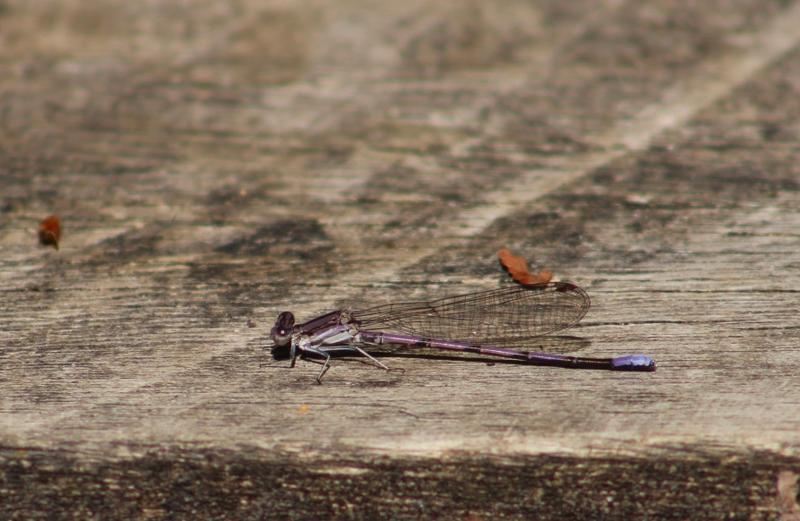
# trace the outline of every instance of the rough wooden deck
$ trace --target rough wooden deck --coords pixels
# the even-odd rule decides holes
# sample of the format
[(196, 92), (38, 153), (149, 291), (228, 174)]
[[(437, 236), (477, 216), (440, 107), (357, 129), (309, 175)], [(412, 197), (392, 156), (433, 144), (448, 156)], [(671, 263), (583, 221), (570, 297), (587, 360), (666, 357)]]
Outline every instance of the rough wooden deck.
[[(584, 519), (800, 519), (796, 484), (800, 457), (800, 3), (787, 1), (689, 2), (399, 2), (160, 2), (7, 0), (0, 3), (0, 507), (3, 518), (340, 518), (563, 519), (566, 511)], [(337, 362), (321, 386), (314, 383), (317, 366), (301, 362), (293, 371), (268, 359), (267, 334), (278, 312), (291, 309), (301, 320), (338, 305), (443, 296), (504, 283), (494, 254), (506, 246), (588, 289), (594, 307), (564, 342), (588, 357), (643, 352), (659, 362), (655, 374), (587, 372), (479, 362), (389, 357), (390, 374), (356, 362)], [(54, 212), (64, 223), (60, 251), (37, 244), (37, 223)]]

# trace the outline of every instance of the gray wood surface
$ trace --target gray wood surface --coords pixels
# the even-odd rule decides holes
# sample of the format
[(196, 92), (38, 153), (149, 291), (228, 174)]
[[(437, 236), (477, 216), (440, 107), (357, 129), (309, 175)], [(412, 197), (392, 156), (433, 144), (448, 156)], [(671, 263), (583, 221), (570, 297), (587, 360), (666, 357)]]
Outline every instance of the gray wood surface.
[[(0, 492), (7, 517), (169, 517), (415, 517), (557, 519), (570, 509), (586, 518), (794, 519), (800, 458), (800, 145), (800, 3), (787, 1), (689, 2), (363, 2), (150, 2), (0, 1)], [(321, 386), (314, 383), (317, 366), (302, 362), (293, 370), (269, 359), (268, 332), (278, 312), (290, 309), (302, 320), (341, 305), (432, 298), (508, 283), (495, 257), (506, 246), (588, 289), (594, 306), (570, 338), (546, 342), (590, 357), (645, 352), (659, 362), (653, 374), (623, 374), (391, 356), (389, 373), (352, 361), (336, 362)], [(37, 244), (37, 223), (52, 212), (60, 216), (64, 228), (59, 251)]]

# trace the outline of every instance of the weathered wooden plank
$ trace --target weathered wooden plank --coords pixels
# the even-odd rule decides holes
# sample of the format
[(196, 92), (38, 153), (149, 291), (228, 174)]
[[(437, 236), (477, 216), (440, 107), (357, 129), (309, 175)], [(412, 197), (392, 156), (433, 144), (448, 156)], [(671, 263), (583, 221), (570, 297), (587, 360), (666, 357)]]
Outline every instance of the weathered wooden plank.
[[(485, 519), (489, 518), (532, 519), (594, 518), (719, 519), (774, 519), (780, 500), (776, 484), (791, 484), (792, 478), (778, 470), (793, 463), (770, 452), (745, 456), (714, 452), (705, 453), (654, 451), (648, 459), (613, 457), (589, 459), (558, 455), (479, 456), (455, 454), (446, 458), (399, 458), (372, 453), (312, 453), (301, 459), (294, 454), (235, 451), (183, 450), (160, 451), (138, 447), (134, 454), (119, 460), (76, 458), (68, 452), (31, 451), (0, 452), (5, 464), (0, 483), (12, 492), (5, 497), (25, 509), (11, 513), (25, 519), (52, 519), (53, 511), (70, 512), (76, 518), (162, 518), (169, 517), (259, 519), (288, 519), (331, 518), (376, 519), (390, 518)], [(64, 495), (64, 480), (74, 484), (80, 494)]]
[[(4, 484), (21, 515), (108, 479), (139, 485), (155, 506), (132, 515), (161, 517), (176, 504), (157, 490), (172, 477), (204, 483), (185, 500), (210, 517), (231, 505), (202, 500), (203, 491), (226, 491), (253, 518), (315, 496), (296, 516), (351, 515), (553, 516), (559, 509), (541, 498), (513, 506), (516, 479), (570, 502), (574, 488), (593, 492), (580, 509), (592, 515), (680, 517), (706, 500), (700, 519), (724, 512), (767, 517), (779, 511), (771, 483), (798, 466), (798, 243), (798, 51), (800, 8), (796, 3), (739, 2), (734, 6), (511, 3), (496, 11), (477, 3), (323, 4), (237, 2), (226, 6), (104, 3), (90, 9), (79, 2), (9, 3), (2, 15), (0, 155), (0, 286), (0, 423)], [(514, 365), (387, 356), (387, 363), (406, 372), (385, 373), (358, 363), (337, 363), (322, 386), (313, 385), (314, 365), (288, 370), (268, 360), (265, 335), (278, 312), (287, 308), (304, 318), (345, 302), (382, 303), (393, 297), (427, 298), (498, 285), (504, 278), (493, 255), (505, 245), (586, 286), (595, 304), (569, 344), (589, 356), (645, 351), (660, 362), (657, 373), (636, 375), (552, 370)], [(470, 468), (487, 490), (508, 490), (493, 511), (484, 492), (462, 512), (453, 503)], [(36, 241), (37, 220), (55, 211), (65, 223), (60, 251), (43, 248)], [(111, 492), (63, 512), (79, 517), (93, 508), (121, 517), (133, 503)], [(244, 457), (258, 469), (243, 481), (222, 486), (213, 477)], [(384, 504), (368, 506), (369, 489), (349, 508), (343, 483), (362, 488), (368, 480), (389, 496)], [(432, 484), (414, 473), (434, 476), (443, 498), (423, 497), (418, 511), (402, 503)], [(634, 476), (612, 480), (609, 511), (602, 510), (602, 484), (618, 468)], [(366, 474), (331, 471), (330, 481), (317, 478), (330, 456), (336, 468), (368, 468)], [(708, 504), (713, 489), (736, 481), (745, 484)], [(658, 495), (681, 480), (671, 468), (688, 469), (684, 490)], [(399, 467), (413, 487), (394, 493)], [(213, 463), (192, 470), (182, 462), (208, 456)], [(299, 484), (273, 477), (291, 467)], [(292, 490), (281, 503), (273, 494), (280, 483)], [(67, 467), (86, 464), (86, 480)], [(43, 496), (20, 495), (24, 482)], [(442, 457), (455, 459), (447, 470), (436, 466)]]

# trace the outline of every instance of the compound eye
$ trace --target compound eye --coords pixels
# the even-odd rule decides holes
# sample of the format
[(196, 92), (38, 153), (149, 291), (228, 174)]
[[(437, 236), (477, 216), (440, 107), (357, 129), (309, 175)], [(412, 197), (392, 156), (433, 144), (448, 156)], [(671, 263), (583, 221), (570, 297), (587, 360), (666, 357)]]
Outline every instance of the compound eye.
[(290, 312), (287, 311), (280, 313), (276, 320), (275, 327), (284, 331), (291, 330), (294, 325), (295, 321), (294, 315)]
[(271, 331), (270, 335), (273, 341), (276, 346), (284, 346), (289, 344), (295, 320), (293, 314), (287, 311), (281, 313), (277, 318), (274, 326)]

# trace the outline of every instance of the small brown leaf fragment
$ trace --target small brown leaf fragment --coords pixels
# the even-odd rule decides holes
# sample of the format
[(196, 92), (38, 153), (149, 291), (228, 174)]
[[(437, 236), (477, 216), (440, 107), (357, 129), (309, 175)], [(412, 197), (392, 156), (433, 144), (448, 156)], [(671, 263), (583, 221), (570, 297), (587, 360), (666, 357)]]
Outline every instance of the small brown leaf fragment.
[(553, 273), (549, 270), (544, 268), (536, 274), (532, 274), (532, 280), (527, 284), (541, 284), (548, 283), (553, 277)]
[(523, 257), (517, 256), (507, 249), (503, 248), (498, 253), (498, 257), (501, 264), (513, 279), (520, 284), (525, 285), (531, 285), (547, 283), (552, 279), (553, 274), (550, 270), (544, 269), (537, 273), (531, 273), (525, 260)]
[(50, 215), (41, 221), (39, 225), (39, 230), (38, 232), (40, 244), (48, 246), (52, 245), (57, 251), (59, 248), (59, 242), (61, 230), (60, 221), (56, 215)]

